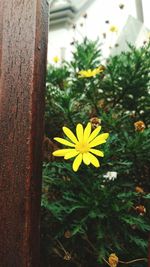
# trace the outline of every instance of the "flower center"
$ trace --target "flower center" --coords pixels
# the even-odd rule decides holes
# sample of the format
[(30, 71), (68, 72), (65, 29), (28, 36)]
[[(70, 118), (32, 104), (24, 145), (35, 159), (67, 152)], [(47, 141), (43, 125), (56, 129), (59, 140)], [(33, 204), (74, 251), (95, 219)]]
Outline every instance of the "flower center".
[(83, 143), (78, 143), (75, 148), (75, 149), (81, 153), (85, 153), (89, 151), (90, 148), (89, 147), (88, 143), (81, 142)]

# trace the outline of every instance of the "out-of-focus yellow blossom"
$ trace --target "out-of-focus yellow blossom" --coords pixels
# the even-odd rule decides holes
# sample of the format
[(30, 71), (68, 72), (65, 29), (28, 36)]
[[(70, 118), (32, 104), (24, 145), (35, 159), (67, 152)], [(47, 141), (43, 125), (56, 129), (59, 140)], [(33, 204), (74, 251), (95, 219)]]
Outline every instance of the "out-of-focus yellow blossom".
[(65, 127), (63, 127), (63, 131), (65, 134), (69, 139), (69, 141), (65, 139), (57, 137), (53, 139), (64, 145), (71, 147), (72, 148), (64, 149), (60, 149), (53, 152), (53, 156), (64, 157), (65, 160), (76, 157), (75, 158), (73, 162), (73, 170), (76, 172), (83, 161), (84, 164), (88, 165), (92, 164), (96, 167), (100, 167), (100, 165), (99, 161), (95, 155), (98, 156), (103, 157), (104, 153), (101, 151), (97, 149), (93, 149), (93, 147), (95, 147), (104, 143), (106, 143), (106, 141), (109, 135), (108, 133), (99, 134), (100, 130), (101, 130), (101, 126), (98, 126), (93, 132), (92, 130), (92, 126), (90, 122), (89, 122), (84, 130), (82, 124), (77, 124), (76, 129), (76, 137), (74, 134), (69, 128)]
[(117, 267), (119, 259), (118, 258), (115, 253), (111, 253), (113, 254), (110, 254), (108, 261), (111, 267)]
[(53, 57), (53, 62), (58, 63), (60, 60), (58, 56), (54, 56), (56, 57)]
[(150, 41), (150, 32), (148, 32), (147, 35), (147, 39), (149, 39)]
[(118, 27), (114, 25), (110, 26), (109, 30), (114, 33), (117, 33), (118, 31)]
[(79, 78), (87, 78), (92, 77), (104, 71), (105, 69), (105, 67), (104, 66), (100, 66), (92, 70), (90, 69), (86, 70), (82, 70), (78, 72)]

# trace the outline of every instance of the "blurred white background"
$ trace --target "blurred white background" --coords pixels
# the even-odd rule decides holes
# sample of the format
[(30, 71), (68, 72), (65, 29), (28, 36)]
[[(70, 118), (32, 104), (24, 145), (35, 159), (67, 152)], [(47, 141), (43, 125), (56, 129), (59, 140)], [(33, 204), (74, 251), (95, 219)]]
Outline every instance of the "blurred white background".
[[(147, 41), (149, 37), (150, 21), (149, 15), (150, 5), (150, 0), (50, 0), (50, 22), (49, 31), (48, 54), (48, 63), (52, 63), (55, 56), (58, 56), (61, 60), (63, 59), (67, 60), (71, 58), (71, 54), (73, 50), (73, 46), (72, 44), (75, 39), (80, 41), (86, 36), (90, 39), (95, 40), (99, 38), (102, 45), (103, 55), (105, 59), (110, 54), (118, 53), (123, 50), (127, 49), (127, 41), (137, 46), (143, 45), (143, 42)], [(114, 32), (110, 31), (112, 26), (114, 27)], [(88, 16), (85, 18), (85, 14)]]

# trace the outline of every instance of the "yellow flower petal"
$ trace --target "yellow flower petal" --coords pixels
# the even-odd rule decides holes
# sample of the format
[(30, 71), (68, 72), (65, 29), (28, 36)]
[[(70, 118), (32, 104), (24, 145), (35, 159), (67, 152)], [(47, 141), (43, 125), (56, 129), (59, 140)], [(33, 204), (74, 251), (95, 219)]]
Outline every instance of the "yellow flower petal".
[(89, 122), (86, 127), (84, 131), (84, 140), (88, 140), (89, 137), (91, 133), (91, 123)]
[(101, 129), (101, 126), (98, 126), (91, 134), (88, 139), (88, 142), (91, 142), (99, 133)]
[(63, 130), (66, 135), (73, 143), (77, 143), (78, 141), (76, 137), (70, 129), (66, 127), (63, 127)]
[(60, 149), (58, 150), (57, 150), (52, 153), (54, 157), (55, 156), (59, 156), (58, 157), (64, 156), (67, 154), (65, 153), (71, 152), (69, 151), (73, 149)]
[(75, 144), (72, 143), (62, 138), (56, 137), (53, 139), (60, 143), (66, 145), (66, 146), (75, 147)]
[(83, 153), (83, 162), (87, 165), (89, 165), (90, 164), (89, 153)]
[(79, 142), (82, 142), (83, 140), (83, 126), (81, 124), (77, 124), (76, 129), (77, 139), (78, 137)]
[(98, 156), (103, 157), (104, 157), (104, 153), (102, 151), (95, 149), (91, 149), (88, 151)]
[(100, 167), (100, 164), (98, 160), (95, 156), (90, 153), (88, 153), (88, 156), (91, 163), (96, 167)]
[(73, 170), (76, 172), (81, 164), (82, 160), (82, 154), (80, 153), (75, 159), (73, 163)]
[(79, 153), (80, 152), (74, 149), (71, 149), (67, 154), (66, 152), (64, 159), (69, 159), (78, 155)]
[(108, 139), (109, 134), (107, 133), (103, 133), (105, 134), (102, 134), (98, 136), (89, 144), (90, 148), (97, 146), (106, 142), (107, 137)]

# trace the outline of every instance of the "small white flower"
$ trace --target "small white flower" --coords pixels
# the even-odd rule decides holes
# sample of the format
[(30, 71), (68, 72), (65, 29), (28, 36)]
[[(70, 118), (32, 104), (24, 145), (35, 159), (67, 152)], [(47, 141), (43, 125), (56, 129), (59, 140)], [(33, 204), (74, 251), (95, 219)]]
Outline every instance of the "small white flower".
[(104, 176), (104, 178), (109, 179), (107, 180), (114, 181), (117, 177), (117, 172), (107, 172)]

